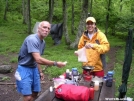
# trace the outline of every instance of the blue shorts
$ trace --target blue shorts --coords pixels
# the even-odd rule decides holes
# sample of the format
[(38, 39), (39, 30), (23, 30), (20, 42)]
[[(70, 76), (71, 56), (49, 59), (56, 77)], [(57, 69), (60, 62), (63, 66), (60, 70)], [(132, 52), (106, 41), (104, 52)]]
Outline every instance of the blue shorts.
[(33, 91), (34, 92), (40, 92), (41, 91), (40, 78), (39, 72), (37, 67), (32, 68), (28, 67), (26, 67), (18, 65), (17, 71), (16, 69), (17, 75), (21, 76), (19, 77), (20, 78), (16, 80), (17, 87), (17, 91), (23, 95), (31, 95)]

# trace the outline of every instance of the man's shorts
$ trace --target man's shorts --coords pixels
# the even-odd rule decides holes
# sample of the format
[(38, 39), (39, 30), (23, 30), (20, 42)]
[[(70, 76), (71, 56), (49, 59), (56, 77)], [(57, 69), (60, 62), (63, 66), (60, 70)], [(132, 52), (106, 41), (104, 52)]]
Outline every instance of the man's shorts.
[(37, 67), (32, 68), (28, 67), (26, 67), (18, 65), (18, 67), (15, 74), (16, 81), (17, 87), (17, 91), (23, 95), (31, 95), (33, 91), (34, 92), (40, 92), (41, 90), (40, 81), (40, 77), (39, 72)]

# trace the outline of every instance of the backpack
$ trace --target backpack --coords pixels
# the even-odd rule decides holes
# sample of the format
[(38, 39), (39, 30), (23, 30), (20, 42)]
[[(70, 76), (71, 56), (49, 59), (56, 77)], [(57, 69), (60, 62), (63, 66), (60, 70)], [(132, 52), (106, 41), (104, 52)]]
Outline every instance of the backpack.
[(90, 94), (91, 96), (90, 91), (91, 90), (87, 87), (83, 86), (79, 86), (68, 84), (63, 84), (59, 86), (55, 89), (55, 95), (56, 97), (64, 100), (65, 101), (88, 101), (90, 98)]
[[(104, 54), (100, 54), (101, 61), (103, 65), (103, 69), (106, 68), (106, 55)], [(97, 44), (100, 44), (99, 40), (95, 40)]]

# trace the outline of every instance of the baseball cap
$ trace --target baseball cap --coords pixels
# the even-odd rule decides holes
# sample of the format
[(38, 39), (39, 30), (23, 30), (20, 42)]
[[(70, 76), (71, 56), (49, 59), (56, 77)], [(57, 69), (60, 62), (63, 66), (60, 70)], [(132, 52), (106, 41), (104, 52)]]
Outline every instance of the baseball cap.
[(86, 23), (89, 21), (96, 23), (96, 21), (94, 17), (89, 17), (86, 19)]

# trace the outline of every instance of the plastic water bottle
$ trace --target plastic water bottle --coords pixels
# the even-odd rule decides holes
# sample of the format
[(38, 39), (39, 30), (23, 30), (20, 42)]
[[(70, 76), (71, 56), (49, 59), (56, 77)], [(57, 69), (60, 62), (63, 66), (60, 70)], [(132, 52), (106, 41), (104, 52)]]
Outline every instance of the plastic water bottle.
[(106, 85), (108, 87), (112, 87), (113, 79), (113, 72), (109, 71), (107, 74)]
[(72, 75), (74, 76), (78, 76), (78, 72), (77, 68), (72, 68)]
[(78, 72), (77, 68), (72, 68), (72, 80), (76, 86), (77, 84), (78, 86), (77, 82), (78, 78)]

